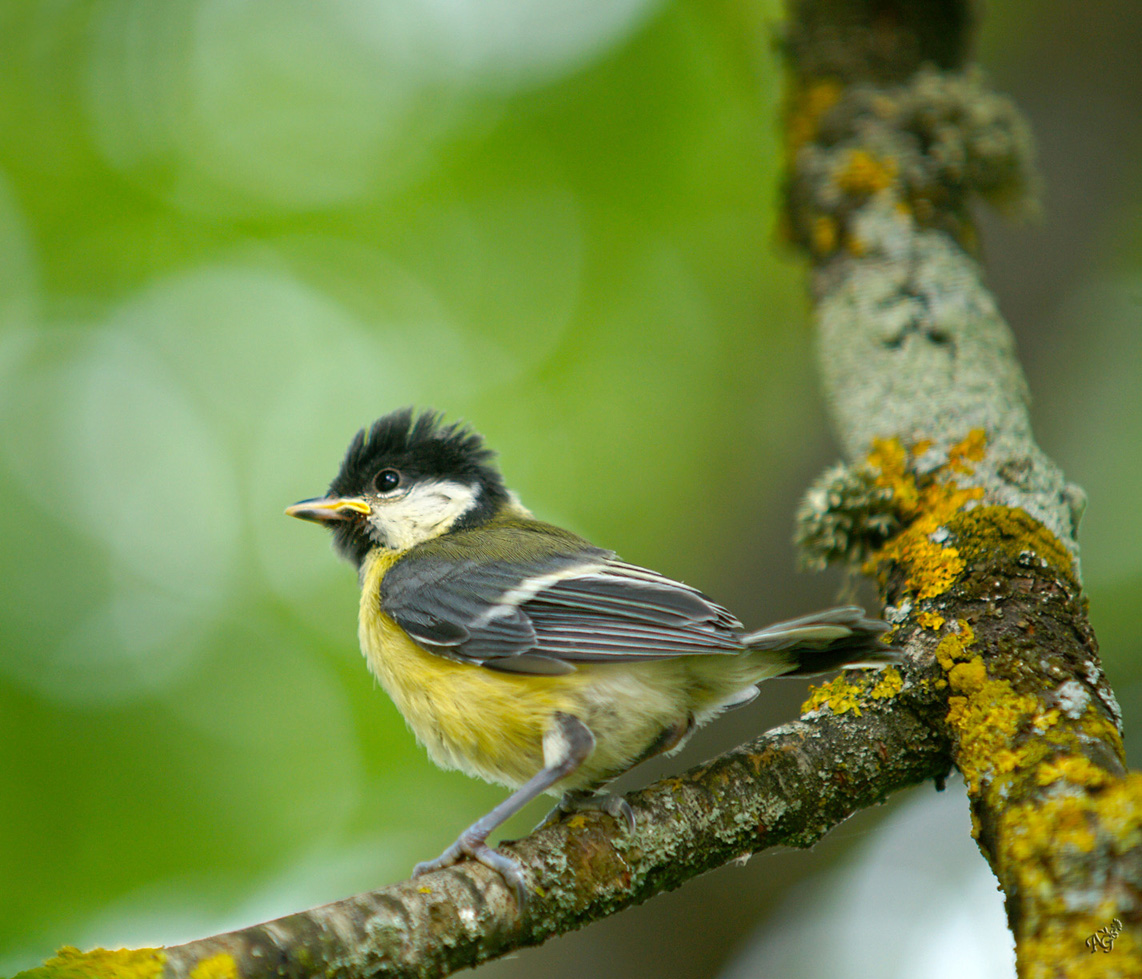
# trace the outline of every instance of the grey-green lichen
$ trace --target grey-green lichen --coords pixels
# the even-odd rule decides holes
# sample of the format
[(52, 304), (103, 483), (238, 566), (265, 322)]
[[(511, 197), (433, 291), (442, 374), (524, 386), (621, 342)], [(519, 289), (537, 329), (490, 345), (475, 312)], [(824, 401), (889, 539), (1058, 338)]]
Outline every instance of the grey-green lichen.
[(904, 175), (914, 190), (927, 186), (962, 187), (980, 195), (993, 204), (1020, 214), (1036, 211), (1039, 182), (1034, 166), (1034, 146), (1029, 126), (1011, 100), (990, 90), (979, 69), (971, 68), (959, 74), (920, 70), (890, 107), (878, 107), (878, 112), (895, 112), (897, 129), (914, 137), (923, 149), (922, 161), (906, 161), (911, 170)]
[(975, 233), (966, 207), (974, 194), (1015, 215), (1036, 213), (1038, 184), (1034, 163), (1034, 148), (1029, 128), (1011, 100), (990, 90), (978, 69), (946, 74), (926, 67), (898, 85), (856, 85), (845, 91), (827, 79), (813, 79), (790, 104), (787, 149), (796, 170), (790, 189), (790, 231), (819, 258), (839, 249), (860, 256), (867, 245), (851, 221), (854, 211), (876, 197), (923, 226), (939, 227), (954, 234), (962, 245), (975, 249)]
[(878, 482), (878, 474), (868, 465), (850, 466), (840, 462), (827, 470), (812, 484), (801, 501), (796, 516), (795, 542), (798, 547), (800, 564), (804, 570), (823, 570), (829, 563), (840, 563), (850, 567), (859, 567), (902, 527), (892, 487)]

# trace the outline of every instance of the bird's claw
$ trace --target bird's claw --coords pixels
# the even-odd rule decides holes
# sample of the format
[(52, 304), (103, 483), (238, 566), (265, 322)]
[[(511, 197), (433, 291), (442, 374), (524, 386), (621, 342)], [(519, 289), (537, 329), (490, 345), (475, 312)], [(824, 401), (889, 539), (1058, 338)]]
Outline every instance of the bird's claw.
[(566, 814), (585, 811), (600, 811), (606, 813), (626, 827), (628, 833), (633, 833), (636, 827), (633, 809), (622, 794), (607, 792), (593, 793), (567, 792), (560, 801), (547, 815), (537, 828), (547, 828), (555, 824)]
[(529, 892), (523, 874), (521, 865), (515, 860), (488, 846), (484, 840), (463, 835), (436, 859), (419, 863), (413, 868), (412, 877), (414, 878), (455, 865), (466, 857), (473, 859), (496, 871), (514, 891), (521, 912), (526, 908), (529, 898)]

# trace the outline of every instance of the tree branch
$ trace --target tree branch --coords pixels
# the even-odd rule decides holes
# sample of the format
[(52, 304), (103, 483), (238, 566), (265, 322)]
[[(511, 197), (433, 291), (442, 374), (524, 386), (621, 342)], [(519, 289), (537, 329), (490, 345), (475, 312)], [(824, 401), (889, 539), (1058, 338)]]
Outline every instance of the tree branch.
[(834, 556), (859, 557), (878, 574), (897, 634), (921, 664), (942, 670), (955, 762), (968, 783), (975, 834), (1002, 885), (1021, 976), (1086, 975), (1087, 939), (1106, 927), (1119, 933), (1102, 975), (1142, 975), (1142, 776), (1125, 772), (1118, 708), (1101, 669), (1081, 590), (1075, 530), (1084, 500), (1032, 440), (1026, 387), (1009, 331), (983, 283), (967, 202), (974, 192), (1007, 206), (1026, 204), (1030, 185), (1030, 139), (1016, 110), (962, 65), (971, 15), (966, 2), (797, 0), (787, 45), (794, 79), (788, 106), (791, 166), (787, 204), (791, 233), (811, 254), (820, 369), (834, 424), (851, 465), (831, 472), (812, 491), (800, 515), (802, 535), (817, 563)]
[(939, 698), (922, 695), (895, 702), (889, 697), (901, 687), (892, 670), (881, 693), (839, 715), (828, 713), (781, 727), (682, 776), (664, 780), (629, 796), (638, 825), (630, 837), (610, 816), (582, 813), (509, 846), (528, 872), (535, 895), (522, 915), (501, 876), (472, 862), (264, 924), (166, 949), (82, 953), (68, 948), (25, 979), (88, 975), (98, 960), (103, 976), (160, 977), (167, 979), (332, 975), (344, 979), (441, 976), (574, 929), (674, 888), (701, 873), (775, 845), (807, 847), (855, 811), (881, 801), (893, 790), (947, 773), (948, 744), (926, 717), (939, 709)]

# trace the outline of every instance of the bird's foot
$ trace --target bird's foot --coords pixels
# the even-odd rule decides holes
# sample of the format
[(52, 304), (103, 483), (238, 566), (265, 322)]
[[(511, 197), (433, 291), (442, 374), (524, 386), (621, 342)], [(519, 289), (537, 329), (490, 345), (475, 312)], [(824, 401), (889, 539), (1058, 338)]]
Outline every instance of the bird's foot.
[(632, 808), (623, 796), (617, 793), (605, 792), (594, 793), (579, 791), (566, 792), (536, 829), (546, 828), (555, 824), (567, 814), (585, 811), (602, 811), (624, 825), (629, 833), (635, 832), (635, 820)]
[(486, 838), (465, 832), (437, 858), (416, 864), (412, 873), (413, 878), (452, 866), (467, 857), (474, 859), (500, 874), (515, 893), (521, 912), (526, 906), (529, 894), (521, 866), (516, 860), (501, 853), (486, 844)]

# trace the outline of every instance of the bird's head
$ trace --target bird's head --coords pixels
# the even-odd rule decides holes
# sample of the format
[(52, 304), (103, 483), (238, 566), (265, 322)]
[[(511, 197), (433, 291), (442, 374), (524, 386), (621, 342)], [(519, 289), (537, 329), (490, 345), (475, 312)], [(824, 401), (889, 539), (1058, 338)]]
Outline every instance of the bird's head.
[(479, 435), (459, 424), (443, 425), (438, 414), (428, 410), (418, 415), (409, 407), (392, 413), (358, 432), (350, 444), (340, 470), (325, 496), (302, 501), (286, 509), (288, 515), (325, 524), (333, 531), (335, 547), (342, 556), (359, 567), (374, 546), (401, 551), (442, 534), (482, 524), (493, 517), (510, 498), (498, 470), (491, 464), (492, 454)]

